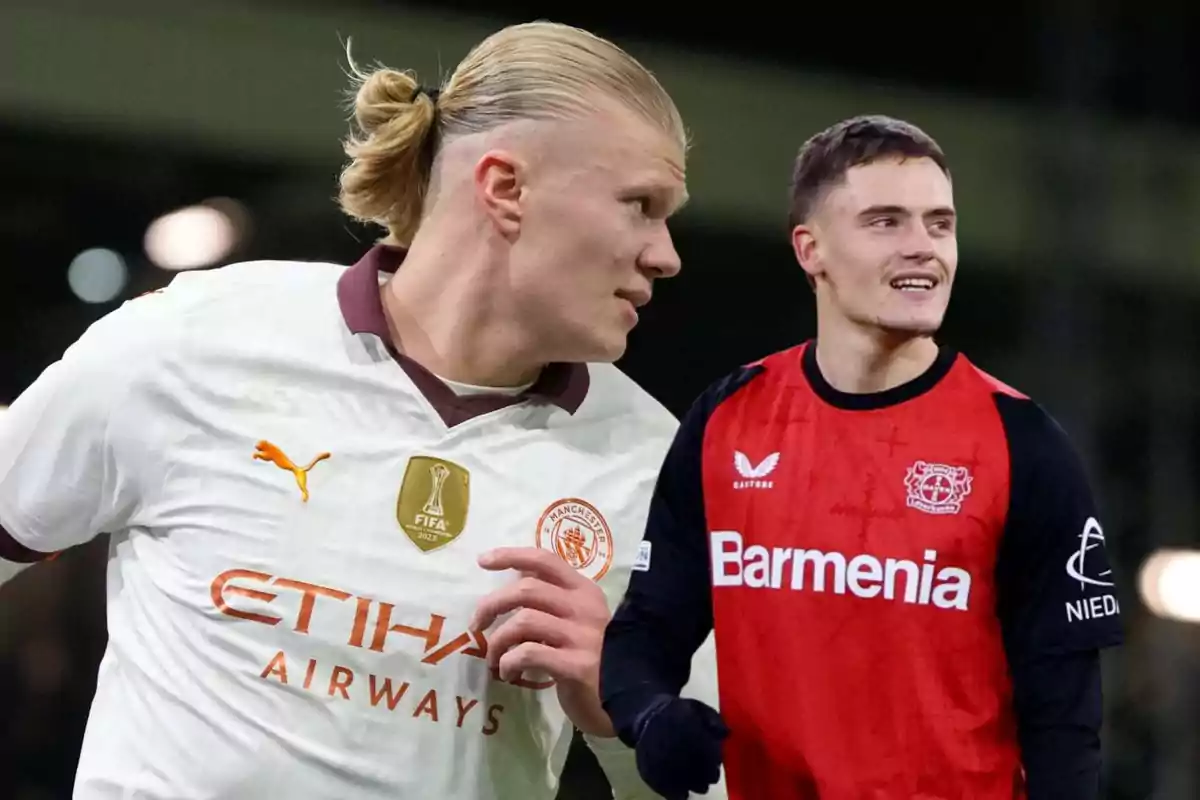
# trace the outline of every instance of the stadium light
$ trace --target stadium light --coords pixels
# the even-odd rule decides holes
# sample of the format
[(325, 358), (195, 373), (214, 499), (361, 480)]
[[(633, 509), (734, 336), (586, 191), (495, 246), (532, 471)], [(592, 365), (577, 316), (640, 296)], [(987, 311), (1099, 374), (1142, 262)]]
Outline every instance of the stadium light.
[(1140, 571), (1138, 584), (1141, 597), (1148, 609), (1157, 616), (1185, 622), (1200, 623), (1200, 550), (1164, 549), (1152, 553), (1143, 564)]
[(71, 289), (78, 298), (88, 303), (106, 303), (118, 297), (127, 284), (128, 270), (125, 261), (120, 254), (105, 248), (92, 248), (79, 253), (68, 266), (67, 277)]
[(236, 248), (243, 233), (245, 213), (234, 200), (218, 199), (173, 211), (158, 218), (147, 229), (144, 242), (145, 253), (153, 263), (163, 269), (173, 271), (198, 269), (215, 265), (224, 259)]

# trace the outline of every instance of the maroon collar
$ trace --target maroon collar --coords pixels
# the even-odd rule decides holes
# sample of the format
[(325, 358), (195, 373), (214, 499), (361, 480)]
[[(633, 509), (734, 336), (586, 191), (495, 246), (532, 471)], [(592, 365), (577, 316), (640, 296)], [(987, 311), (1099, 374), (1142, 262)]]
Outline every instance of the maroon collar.
[(520, 396), (493, 394), (459, 396), (443, 382), (423, 367), (397, 350), (392, 342), (379, 288), (379, 272), (394, 273), (406, 255), (403, 249), (377, 244), (342, 275), (338, 283), (338, 300), (345, 321), (350, 331), (356, 334), (372, 334), (380, 338), (417, 387), (438, 412), (447, 425), (452, 426), (477, 416), (530, 399), (550, 402), (572, 414), (576, 412), (586, 396), (590, 381), (587, 365), (556, 363), (545, 368), (536, 383)]

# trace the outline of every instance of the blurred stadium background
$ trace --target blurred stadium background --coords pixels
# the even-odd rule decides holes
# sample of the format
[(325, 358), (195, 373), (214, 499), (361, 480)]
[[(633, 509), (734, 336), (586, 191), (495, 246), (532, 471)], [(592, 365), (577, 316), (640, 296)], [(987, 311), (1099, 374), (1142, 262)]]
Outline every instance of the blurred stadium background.
[[(125, 299), (167, 283), (176, 271), (259, 257), (354, 261), (375, 235), (342, 220), (333, 200), (345, 119), (342, 38), (353, 37), (357, 59), (417, 68), (427, 82), (452, 67), (472, 44), (503, 24), (541, 17), (579, 24), (616, 39), (654, 68), (677, 99), (696, 140), (689, 173), (693, 200), (675, 227), (686, 271), (663, 289), (638, 330), (623, 367), (678, 414), (707, 383), (734, 366), (812, 335), (811, 296), (788, 248), (785, 226), (788, 173), (795, 150), (808, 135), (847, 115), (879, 111), (915, 121), (940, 140), (952, 160), (961, 215), (961, 271), (944, 338), (992, 372), (1033, 395), (1061, 420), (1084, 452), (1100, 491), (1108, 544), (1118, 569), (1129, 644), (1108, 659), (1105, 798), (1200, 798), (1200, 568), (1178, 552), (1198, 547), (1200, 289), (1200, 15), (1195, 4), (1070, 1), (822, 7), (739, 3), (735, 6), (534, 3), (235, 0), (2, 0), (0, 21), (0, 405), (11, 400), (89, 324)], [(33, 800), (68, 797), (104, 633), (102, 541), (25, 574), (4, 591), (0, 613), (0, 768), (6, 797)], [(586, 751), (575, 753), (561, 795), (566, 800), (604, 797), (605, 787)]]

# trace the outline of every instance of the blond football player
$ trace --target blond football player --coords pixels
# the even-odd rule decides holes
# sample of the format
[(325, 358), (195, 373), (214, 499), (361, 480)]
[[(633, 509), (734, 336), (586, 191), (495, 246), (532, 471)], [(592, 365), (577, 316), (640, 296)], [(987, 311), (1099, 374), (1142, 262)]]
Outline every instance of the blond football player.
[[(613, 366), (656, 281), (681, 269), (666, 222), (685, 200), (685, 134), (675, 105), (650, 73), (616, 46), (578, 29), (538, 22), (504, 29), (477, 46), (438, 90), (420, 87), (408, 73), (384, 69), (361, 76), (340, 201), (350, 216), (385, 226), (389, 236), (350, 268), (321, 263), (256, 262), (178, 277), (167, 290), (134, 300), (93, 326), (0, 419), (0, 575), (109, 532), (108, 621), (110, 634), (76, 779), (75, 798), (256, 798), (547, 800), (554, 797), (575, 725), (587, 735), (619, 798), (652, 797), (598, 702), (598, 663), (604, 629), (635, 565), (653, 483), (677, 423)], [(711, 652), (698, 667), (699, 692), (714, 703)]]

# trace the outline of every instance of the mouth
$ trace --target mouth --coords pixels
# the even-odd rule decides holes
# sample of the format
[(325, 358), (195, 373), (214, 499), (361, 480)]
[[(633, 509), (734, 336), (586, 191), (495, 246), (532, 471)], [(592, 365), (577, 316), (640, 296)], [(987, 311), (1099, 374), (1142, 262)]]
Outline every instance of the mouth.
[(635, 310), (645, 306), (650, 302), (651, 296), (649, 291), (644, 291), (633, 290), (629, 291), (617, 291), (614, 296), (631, 304)]
[(894, 276), (889, 282), (890, 287), (904, 293), (919, 294), (933, 291), (941, 282), (939, 277), (933, 274), (925, 273), (910, 273)]

